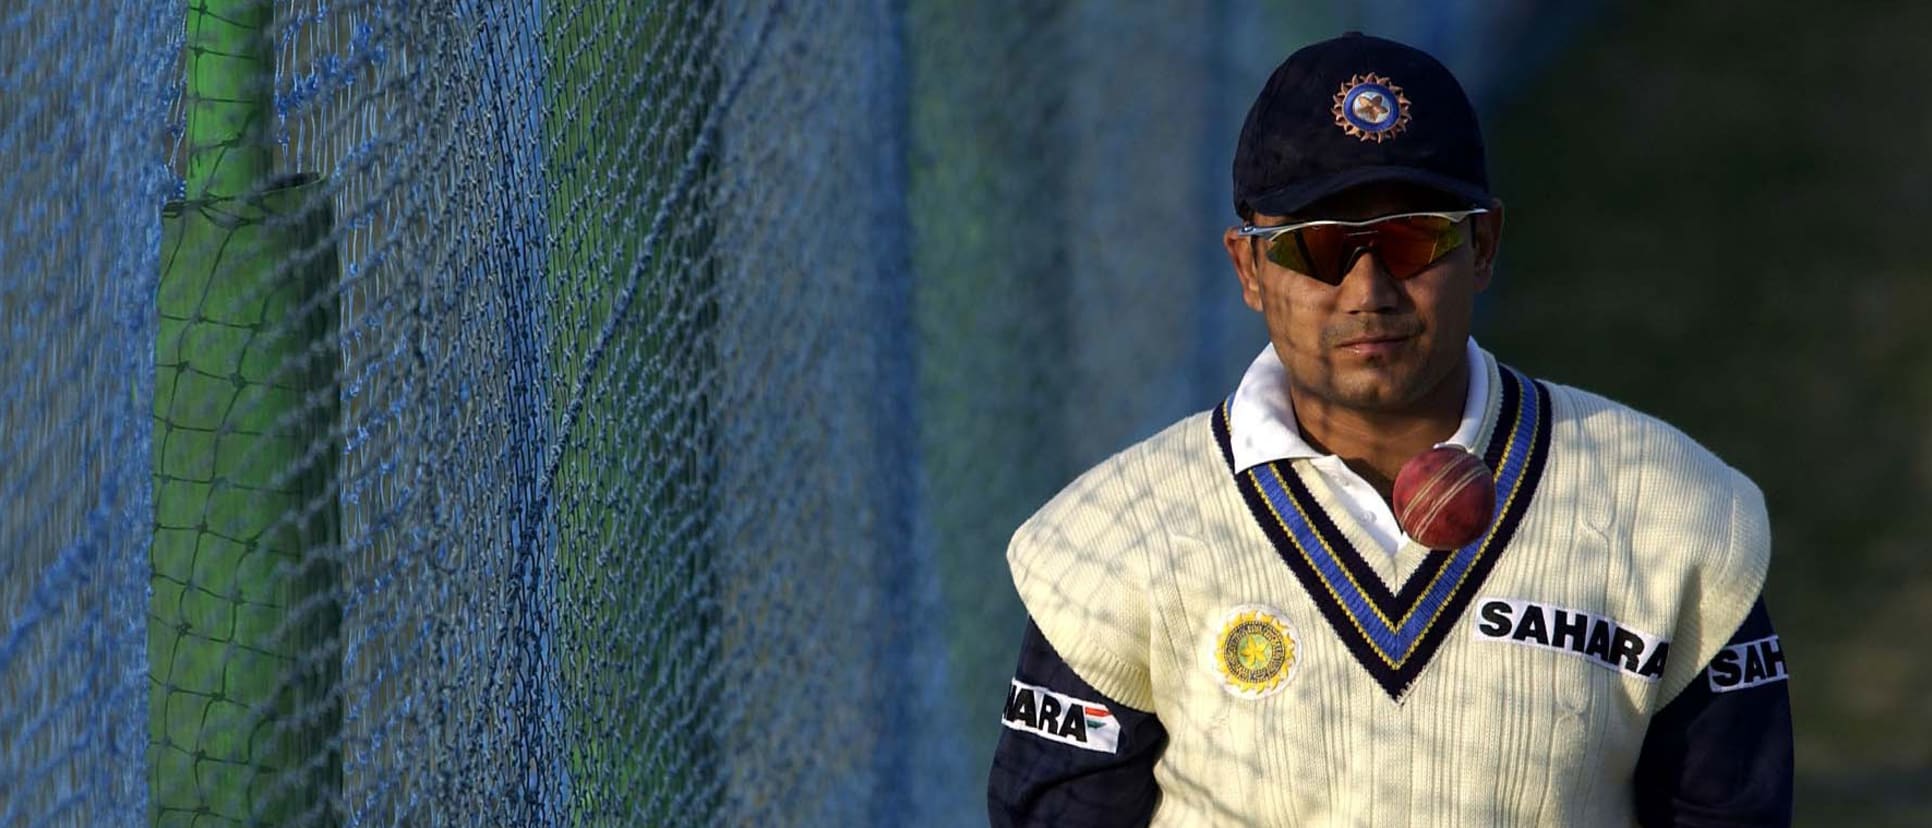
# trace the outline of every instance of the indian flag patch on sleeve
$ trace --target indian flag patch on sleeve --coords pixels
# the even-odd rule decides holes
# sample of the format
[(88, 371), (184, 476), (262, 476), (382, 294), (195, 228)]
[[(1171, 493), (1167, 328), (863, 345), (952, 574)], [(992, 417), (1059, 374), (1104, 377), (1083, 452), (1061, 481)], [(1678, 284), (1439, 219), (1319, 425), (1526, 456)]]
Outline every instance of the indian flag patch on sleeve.
[(1119, 722), (1106, 705), (1073, 697), (1014, 679), (1002, 718), (1004, 726), (1010, 729), (1032, 733), (1043, 738), (1082, 749), (1111, 754), (1117, 753), (1120, 730)]

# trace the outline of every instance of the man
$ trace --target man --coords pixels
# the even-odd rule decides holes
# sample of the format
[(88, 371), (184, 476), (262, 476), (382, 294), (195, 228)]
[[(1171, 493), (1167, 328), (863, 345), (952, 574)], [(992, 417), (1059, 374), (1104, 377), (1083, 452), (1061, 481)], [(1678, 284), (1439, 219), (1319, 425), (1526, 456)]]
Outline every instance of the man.
[[(1469, 335), (1475, 296), (1489, 283), (1503, 225), (1502, 204), (1489, 193), (1476, 115), (1459, 85), (1435, 59), (1407, 46), (1354, 33), (1300, 50), (1277, 69), (1250, 110), (1236, 150), (1233, 196), (1242, 224), (1223, 238), (1247, 304), (1264, 316), (1271, 338), (1228, 400), (1117, 455), (1080, 477), (1017, 530), (1007, 557), (1030, 617), (988, 790), (995, 825), (1773, 825), (1789, 823), (1792, 758), (1783, 654), (1760, 598), (1770, 554), (1763, 498), (1751, 482), (1672, 427), (1601, 397), (1525, 376), (1481, 350)], [(1461, 549), (1428, 550), (1406, 537), (1391, 513), (1392, 482), (1407, 459), (1443, 443), (1469, 448), (1492, 470), (1497, 507), (1485, 533)]]

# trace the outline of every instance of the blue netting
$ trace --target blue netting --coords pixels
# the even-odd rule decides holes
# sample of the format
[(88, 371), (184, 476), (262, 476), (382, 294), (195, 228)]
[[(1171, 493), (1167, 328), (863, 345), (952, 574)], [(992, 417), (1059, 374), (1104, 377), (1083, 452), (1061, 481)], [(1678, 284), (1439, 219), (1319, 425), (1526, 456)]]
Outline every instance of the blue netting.
[(273, 67), (270, 169), (245, 191), (204, 195), (183, 182), (197, 153), (182, 22), (206, 3), (28, 2), (0, 14), (0, 154), (15, 164), (0, 192), (5, 497), (0, 535), (0, 824), (973, 824), (1021, 617), (1000, 556), (1012, 527), (1080, 468), (1223, 393), (1262, 338), (1219, 262), (1228, 152), (1245, 102), (1290, 42), (1325, 34), (1336, 22), (1207, 4), (835, 3), (277, 1), (262, 36)]
[(179, 9), (167, 3), (23, 2), (0, 10), (0, 152), (7, 159), (8, 179), (0, 193), (0, 372), (7, 389), (0, 402), (0, 588), (0, 789), (0, 824), (129, 824), (142, 818), (145, 806), (146, 694), (145, 550), (152, 525), (147, 463), (154, 321), (151, 313), (160, 235), (157, 213), (168, 179), (159, 144), (181, 42)]

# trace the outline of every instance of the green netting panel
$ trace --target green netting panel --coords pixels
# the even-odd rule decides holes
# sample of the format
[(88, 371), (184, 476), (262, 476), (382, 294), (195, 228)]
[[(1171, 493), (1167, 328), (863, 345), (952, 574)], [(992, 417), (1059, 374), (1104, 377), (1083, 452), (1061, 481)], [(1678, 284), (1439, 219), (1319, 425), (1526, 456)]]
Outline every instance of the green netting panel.
[[(718, 588), (716, 389), (695, 381), (716, 371), (717, 278), (711, 209), (717, 182), (720, 18), (692, 5), (582, 6), (557, 15), (544, 45), (556, 68), (543, 89), (548, 100), (583, 102), (544, 121), (552, 192), (546, 217), (555, 239), (545, 284), (554, 317), (605, 320), (606, 326), (562, 326), (548, 342), (549, 398), (573, 404), (553, 407), (552, 433), (567, 434), (555, 463), (558, 574), (560, 679), (575, 691), (564, 720), (571, 822), (598, 825), (716, 821), (723, 796), (720, 717), (708, 694), (677, 689), (716, 686), (729, 669), (720, 652)], [(675, 76), (685, 79), (669, 101), (639, 94), (639, 79)], [(625, 427), (641, 412), (649, 427)]]

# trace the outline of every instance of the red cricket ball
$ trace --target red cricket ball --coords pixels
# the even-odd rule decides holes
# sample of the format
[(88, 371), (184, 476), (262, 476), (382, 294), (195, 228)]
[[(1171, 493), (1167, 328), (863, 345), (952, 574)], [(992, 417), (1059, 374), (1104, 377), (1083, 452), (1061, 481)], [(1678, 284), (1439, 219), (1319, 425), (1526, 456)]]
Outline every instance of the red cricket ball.
[(1492, 472), (1479, 457), (1459, 446), (1443, 445), (1418, 454), (1403, 465), (1394, 481), (1393, 504), (1398, 524), (1411, 539), (1433, 550), (1455, 550), (1473, 542), (1487, 532), (1495, 513), (1495, 496)]

